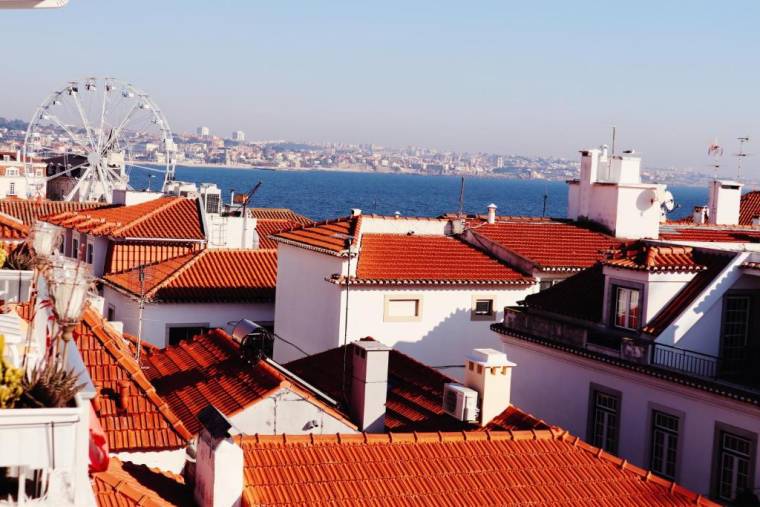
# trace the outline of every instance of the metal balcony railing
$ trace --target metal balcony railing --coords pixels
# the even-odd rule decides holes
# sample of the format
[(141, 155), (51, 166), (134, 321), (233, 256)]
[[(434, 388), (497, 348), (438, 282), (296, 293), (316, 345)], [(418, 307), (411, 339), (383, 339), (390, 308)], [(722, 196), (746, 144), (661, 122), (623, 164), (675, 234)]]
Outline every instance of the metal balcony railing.
[(650, 350), (650, 364), (675, 370), (696, 376), (708, 378), (715, 380), (718, 376), (720, 371), (720, 359), (719, 357), (657, 343), (652, 343)]

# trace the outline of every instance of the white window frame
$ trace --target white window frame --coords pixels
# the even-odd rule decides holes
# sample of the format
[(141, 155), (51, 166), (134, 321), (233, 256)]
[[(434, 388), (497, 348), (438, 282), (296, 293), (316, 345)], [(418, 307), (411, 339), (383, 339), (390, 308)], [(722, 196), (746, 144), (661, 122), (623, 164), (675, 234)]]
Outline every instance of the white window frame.
[[(386, 322), (419, 322), (422, 318), (422, 313), (423, 299), (421, 294), (397, 294), (393, 295), (386, 295), (384, 298), (383, 321)], [(399, 316), (390, 314), (390, 304), (394, 301), (416, 301), (416, 315), (412, 316)]]
[[(614, 284), (613, 286), (612, 295), (613, 313), (612, 311), (613, 326), (620, 329), (637, 330), (641, 327), (641, 323), (643, 292), (641, 289)], [(620, 314), (620, 310), (619, 305), (621, 300), (620, 295), (624, 295), (626, 308), (624, 312), (624, 321), (622, 324), (617, 321)], [(636, 309), (635, 316), (632, 310), (631, 299), (634, 294), (636, 294)]]
[[(613, 454), (618, 454), (621, 435), (622, 392), (617, 391), (597, 384), (591, 383), (590, 387), (589, 402), (588, 429), (588, 441), (593, 445)], [(610, 397), (616, 399), (616, 407), (614, 411), (598, 404), (598, 395)], [(600, 414), (603, 418), (603, 434), (597, 435), (597, 421)], [(610, 438), (610, 421), (612, 421), (614, 416), (614, 435), (612, 435), (612, 447), (609, 446), (607, 442)]]
[[(677, 480), (680, 464), (683, 422), (684, 418), (683, 414), (674, 412), (666, 408), (650, 404), (650, 408), (649, 412), (650, 416), (649, 427), (650, 436), (649, 443), (649, 468), (655, 473), (663, 477), (673, 481)], [(675, 430), (664, 426), (658, 420), (658, 416), (675, 419), (677, 426)], [(661, 436), (660, 442), (662, 446), (661, 460), (656, 462), (655, 446), (658, 444), (658, 436)], [(669, 452), (674, 452), (673, 469), (671, 473), (667, 470)]]
[[(493, 294), (483, 294), (479, 295), (473, 295), (471, 301), (471, 313), (470, 317), (472, 321), (492, 321), (496, 319), (496, 296)], [(490, 301), (490, 313), (485, 314), (477, 312), (477, 303), (480, 301)]]

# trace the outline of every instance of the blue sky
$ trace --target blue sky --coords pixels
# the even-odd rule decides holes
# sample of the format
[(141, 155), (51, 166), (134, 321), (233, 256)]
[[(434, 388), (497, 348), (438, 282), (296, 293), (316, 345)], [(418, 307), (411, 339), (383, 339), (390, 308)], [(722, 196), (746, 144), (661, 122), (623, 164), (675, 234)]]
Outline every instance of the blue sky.
[[(579, 1), (387, 1), (377, 2), (297, 0), (71, 0), (67, 8), (49, 11), (0, 11), (5, 68), (0, 89), (0, 115), (27, 118), (46, 94), (72, 78), (107, 74), (128, 80), (150, 93), (166, 113), (175, 131), (189, 130), (203, 123), (219, 134), (242, 128), (250, 138), (374, 143), (401, 146), (414, 144), (447, 149), (575, 157), (578, 149), (608, 142), (610, 126), (617, 124), (621, 148), (637, 148), (648, 166), (707, 167), (706, 144), (716, 137), (732, 153), (737, 135), (757, 135), (760, 116), (760, 29), (760, 2), (668, 1), (607, 2)], [(760, 136), (748, 148), (760, 154)], [(760, 166), (760, 157), (748, 160), (748, 167)]]

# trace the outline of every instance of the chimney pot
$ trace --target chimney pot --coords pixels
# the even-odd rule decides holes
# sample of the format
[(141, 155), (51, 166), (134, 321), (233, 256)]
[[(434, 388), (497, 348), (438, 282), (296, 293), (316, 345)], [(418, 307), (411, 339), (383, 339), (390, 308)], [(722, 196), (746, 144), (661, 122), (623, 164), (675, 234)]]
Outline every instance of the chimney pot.
[(351, 211), (350, 215), (353, 217), (359, 216), (362, 214), (362, 210), (358, 208), (352, 208)]
[(488, 211), (487, 218), (487, 222), (490, 224), (494, 224), (496, 219), (496, 213), (497, 205), (493, 203), (492, 203), (487, 206)]
[(480, 413), (480, 425), (484, 426), (510, 406), (511, 375), (512, 369), (516, 364), (508, 360), (507, 355), (503, 352), (487, 348), (485, 349), (474, 349), (467, 357), (465, 363), (465, 378), (464, 385), (478, 392)]

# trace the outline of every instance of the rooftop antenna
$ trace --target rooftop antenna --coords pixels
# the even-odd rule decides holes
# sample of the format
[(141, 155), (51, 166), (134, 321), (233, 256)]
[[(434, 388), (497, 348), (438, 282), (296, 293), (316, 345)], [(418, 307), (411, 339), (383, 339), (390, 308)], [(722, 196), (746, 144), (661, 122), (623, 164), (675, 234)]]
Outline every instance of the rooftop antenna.
[(136, 360), (139, 366), (140, 365), (142, 336), (143, 320), (143, 312), (145, 304), (145, 274), (144, 265), (141, 264), (138, 269), (138, 273), (140, 288), (140, 296), (138, 308), (138, 322), (137, 345)]
[(460, 184), (459, 201), (458, 218), (462, 218), (464, 214), (464, 186), (465, 180), (464, 176), (461, 176)]
[(611, 154), (613, 157), (615, 153), (616, 135), (616, 126), (612, 126), (612, 131), (611, 150)]
[(542, 217), (543, 219), (546, 215), (547, 206), (548, 194), (548, 182), (545, 180), (543, 199), (543, 204)]
[(740, 142), (740, 147), (739, 152), (734, 155), (737, 157), (737, 180), (741, 180), (742, 159), (748, 156), (748, 154), (744, 152), (744, 147), (745, 143), (749, 142), (750, 138), (747, 136), (743, 137), (739, 137), (736, 139)]
[(719, 162), (719, 157), (723, 155), (724, 152), (723, 147), (718, 144), (717, 137), (712, 143), (708, 145), (708, 149), (707, 154), (713, 158), (713, 162), (712, 166), (714, 169), (714, 179), (718, 179), (718, 173), (720, 165)]

